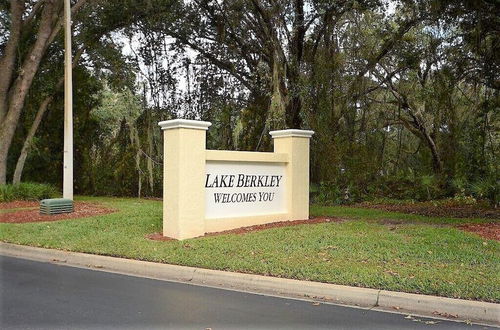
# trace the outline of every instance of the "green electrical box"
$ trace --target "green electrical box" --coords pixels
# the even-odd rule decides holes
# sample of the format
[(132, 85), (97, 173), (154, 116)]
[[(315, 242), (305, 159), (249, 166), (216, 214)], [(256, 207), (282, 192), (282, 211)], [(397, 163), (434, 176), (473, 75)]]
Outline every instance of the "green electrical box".
[(61, 198), (57, 198), (55, 199), (45, 199), (41, 201), (40, 206), (40, 214), (44, 214), (48, 215), (64, 213), (70, 213), (74, 211), (73, 200), (69, 199)]

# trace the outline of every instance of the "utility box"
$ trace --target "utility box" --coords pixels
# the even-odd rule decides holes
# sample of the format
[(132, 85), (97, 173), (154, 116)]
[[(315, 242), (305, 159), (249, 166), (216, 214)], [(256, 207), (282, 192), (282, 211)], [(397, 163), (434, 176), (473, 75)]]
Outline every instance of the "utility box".
[(55, 199), (45, 199), (40, 202), (40, 214), (50, 215), (64, 213), (70, 213), (74, 211), (73, 200), (69, 199), (61, 198), (57, 198)]

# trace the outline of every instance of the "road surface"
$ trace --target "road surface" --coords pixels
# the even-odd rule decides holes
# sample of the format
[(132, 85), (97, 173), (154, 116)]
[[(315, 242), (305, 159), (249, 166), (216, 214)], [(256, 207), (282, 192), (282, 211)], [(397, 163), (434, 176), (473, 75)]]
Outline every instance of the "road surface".
[(437, 320), (328, 304), (316, 304), (312, 302), (274, 297), (142, 278), (7, 257), (0, 256), (0, 328), (5, 329), (214, 329), (420, 329), (487, 329), (487, 327), (456, 322)]

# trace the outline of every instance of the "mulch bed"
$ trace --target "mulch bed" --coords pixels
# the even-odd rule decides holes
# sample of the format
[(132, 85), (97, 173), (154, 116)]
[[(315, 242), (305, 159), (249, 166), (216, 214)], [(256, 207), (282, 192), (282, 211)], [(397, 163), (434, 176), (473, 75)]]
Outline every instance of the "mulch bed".
[(154, 233), (146, 235), (146, 238), (151, 240), (164, 241), (176, 241), (176, 239), (168, 237), (163, 236), (162, 233)]
[[(41, 222), (65, 220), (69, 219), (89, 217), (99, 215), (107, 214), (117, 211), (95, 203), (81, 202), (74, 203), (75, 211), (71, 213), (65, 213), (54, 215), (45, 215), (39, 214), (39, 209), (14, 211), (0, 214), (0, 223), (18, 223)], [(19, 202), (0, 203), (0, 208), (3, 209), (18, 208), (35, 207), (39, 206), (39, 202), (31, 202), (17, 201)]]
[(458, 206), (438, 205), (436, 206), (425, 203), (407, 204), (400, 205), (384, 204), (373, 204), (361, 203), (354, 206), (373, 209), (379, 209), (387, 211), (406, 213), (427, 216), (443, 217), (466, 218), (479, 218), (496, 219), (500, 220), (500, 209), (486, 209), (473, 206)]
[[(269, 229), (274, 228), (294, 226), (298, 225), (307, 224), (315, 224), (333, 222), (342, 222), (346, 220), (340, 218), (324, 217), (316, 217), (310, 219), (304, 220), (284, 221), (269, 223), (268, 224), (256, 225), (229, 230), (218, 232), (207, 233), (202, 237), (223, 235), (228, 234), (232, 234), (239, 235), (246, 234), (251, 232)], [(146, 238), (153, 240), (166, 241), (172, 241), (176, 239), (168, 237), (163, 236), (160, 232), (146, 235)]]
[(36, 201), (13, 201), (11, 202), (1, 202), (0, 205), (0, 210), (7, 209), (13, 209), (26, 208), (35, 207), (39, 206), (40, 203)]
[(474, 233), (479, 235), (484, 238), (494, 240), (500, 241), (500, 223), (485, 223), (481, 224), (465, 224), (456, 227), (462, 230)]

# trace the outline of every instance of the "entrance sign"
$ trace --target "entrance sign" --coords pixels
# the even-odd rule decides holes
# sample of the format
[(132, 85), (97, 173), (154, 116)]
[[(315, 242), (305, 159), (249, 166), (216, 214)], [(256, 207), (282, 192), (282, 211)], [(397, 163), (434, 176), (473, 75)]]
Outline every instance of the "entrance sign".
[(164, 177), (163, 200), (163, 236), (179, 239), (184, 239), (201, 236), (207, 233), (279, 221), (301, 220), (309, 218), (309, 142), (314, 132), (302, 130), (284, 130), (270, 132), (274, 142), (274, 152), (250, 152), (206, 150), (206, 131), (212, 123), (199, 121), (177, 119), (158, 123), (164, 132)]
[(285, 163), (271, 163), (227, 162), (207, 161), (206, 166), (205, 199), (205, 204), (206, 208), (205, 213), (207, 219), (234, 217), (263, 215), (277, 213), (286, 213), (285, 192)]

